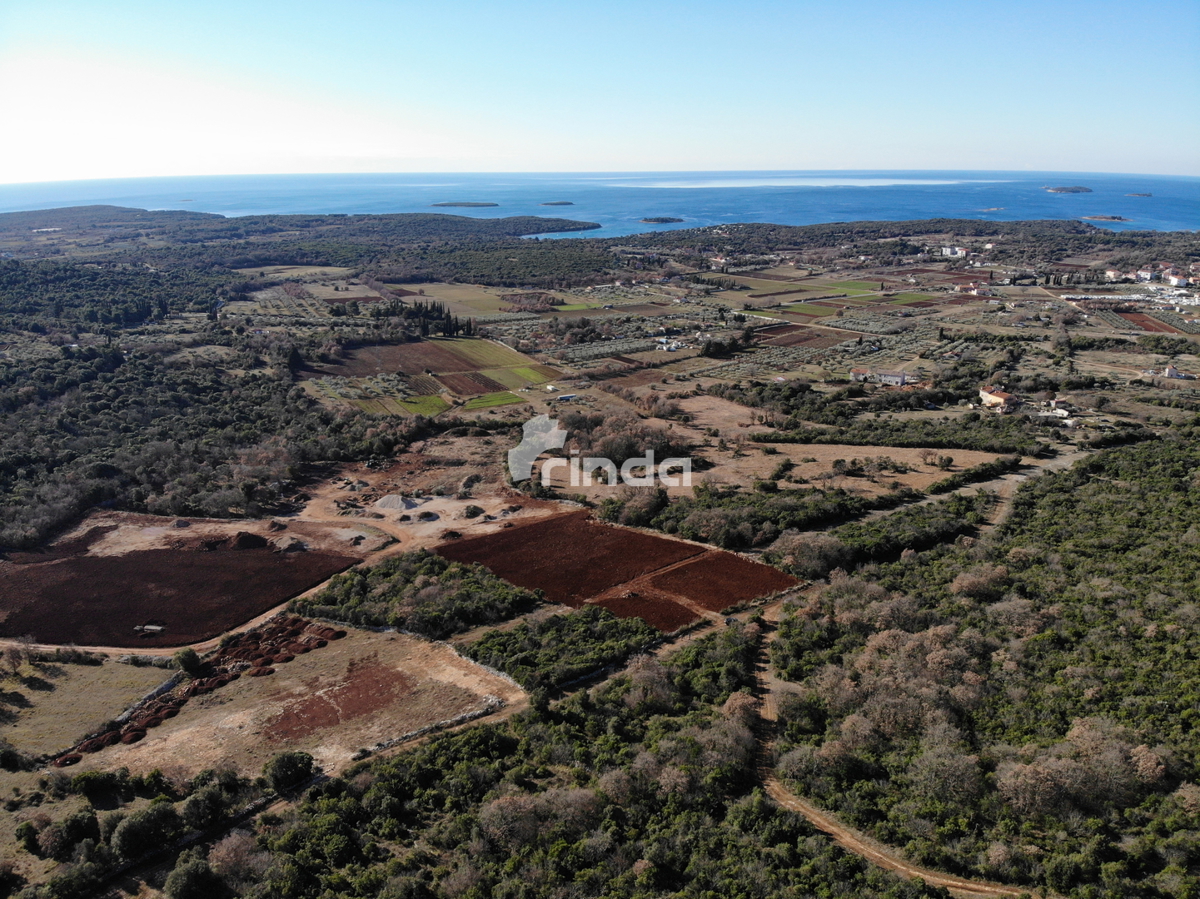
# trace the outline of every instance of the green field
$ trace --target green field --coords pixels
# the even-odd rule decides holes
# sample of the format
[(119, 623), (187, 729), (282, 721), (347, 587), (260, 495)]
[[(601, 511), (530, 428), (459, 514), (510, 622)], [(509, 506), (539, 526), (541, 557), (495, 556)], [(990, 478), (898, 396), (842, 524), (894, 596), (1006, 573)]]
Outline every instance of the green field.
[(920, 302), (926, 302), (932, 300), (933, 296), (927, 294), (913, 293), (909, 294), (900, 294), (889, 300), (890, 304), (899, 305), (903, 305)]
[(805, 303), (799, 303), (781, 307), (785, 311), (799, 314), (815, 316), (828, 316), (833, 315), (836, 311), (834, 308), (814, 305)]
[(464, 359), (482, 369), (521, 367), (529, 365), (532, 360), (508, 347), (479, 338), (452, 338), (436, 340), (436, 342), (452, 350)]
[(403, 412), (409, 414), (418, 414), (433, 417), (451, 407), (441, 396), (424, 396), (406, 400), (391, 400)]
[(509, 391), (503, 391), (495, 393), (480, 395), (469, 400), (461, 407), (465, 411), (470, 411), (525, 402), (522, 398)]
[(559, 373), (552, 371), (538, 371), (544, 366), (522, 366), (520, 367), (482, 370), (480, 373), (510, 389), (519, 389), (534, 384), (539, 384), (557, 377)]

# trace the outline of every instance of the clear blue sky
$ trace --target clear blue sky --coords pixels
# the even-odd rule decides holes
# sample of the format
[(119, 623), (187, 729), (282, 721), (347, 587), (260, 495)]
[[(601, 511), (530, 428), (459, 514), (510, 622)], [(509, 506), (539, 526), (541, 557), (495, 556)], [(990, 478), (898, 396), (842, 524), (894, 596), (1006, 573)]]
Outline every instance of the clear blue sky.
[(305, 0), (215, 0), (186, 4), (124, 0), (6, 0), (0, 4), (0, 82), (6, 86), (0, 183), (155, 175), (311, 172), (772, 170), (785, 169), (1021, 169), (1200, 175), (1200, 4), (1195, 0), (1012, 0), (1006, 3), (877, 0), (581, 1), (349, 0), (338, 4)]

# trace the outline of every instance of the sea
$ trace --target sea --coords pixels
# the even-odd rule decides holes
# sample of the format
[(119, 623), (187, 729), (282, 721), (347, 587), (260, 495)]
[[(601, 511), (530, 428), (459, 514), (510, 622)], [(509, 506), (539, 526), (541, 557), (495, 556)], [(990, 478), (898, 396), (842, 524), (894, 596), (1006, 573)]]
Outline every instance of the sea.
[[(232, 216), (305, 213), (365, 214), (435, 212), (486, 218), (529, 215), (559, 217), (598, 223), (599, 229), (557, 235), (564, 237), (613, 237), (652, 231), (752, 222), (794, 225), (872, 220), (894, 221), (945, 217), (999, 221), (1119, 216), (1127, 221), (1092, 221), (1099, 227), (1117, 230), (1200, 231), (1200, 177), (1100, 173), (948, 171), (722, 171), (623, 173), (324, 174), (167, 177), (0, 185), (0, 213), (99, 203), (156, 210), (188, 210)], [(1089, 187), (1089, 193), (1052, 193), (1046, 187)], [(440, 207), (438, 203), (495, 203), (480, 207)], [(642, 222), (647, 218), (676, 218), (681, 222), (660, 224)]]

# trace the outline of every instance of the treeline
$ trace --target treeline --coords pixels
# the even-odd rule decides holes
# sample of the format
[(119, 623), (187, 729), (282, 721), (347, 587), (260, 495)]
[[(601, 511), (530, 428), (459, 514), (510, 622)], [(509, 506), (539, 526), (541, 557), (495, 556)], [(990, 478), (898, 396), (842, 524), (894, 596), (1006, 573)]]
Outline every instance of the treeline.
[(426, 550), (398, 555), (372, 567), (357, 569), (335, 576), (319, 594), (292, 601), (292, 610), (302, 615), (332, 619), (362, 625), (395, 627), (440, 640), (478, 625), (496, 623), (532, 609), (540, 603), (539, 594), (519, 588), (497, 577), (481, 566), (451, 562)]
[(872, 498), (840, 489), (804, 489), (763, 492), (743, 492), (735, 488), (722, 489), (708, 484), (693, 486), (693, 497), (681, 497), (668, 504), (664, 495), (653, 492), (629, 493), (606, 499), (599, 514), (607, 520), (634, 525), (647, 524), (666, 533), (728, 549), (745, 549), (770, 544), (786, 530), (813, 530), (857, 518), (870, 511), (893, 508), (920, 499), (921, 493), (905, 487)]
[(925, 550), (976, 532), (995, 502), (994, 495), (981, 491), (972, 496), (954, 496), (938, 502), (914, 505), (871, 520), (850, 523), (823, 534), (784, 534), (764, 553), (767, 561), (802, 578), (811, 579), (823, 578), (836, 569), (848, 569), (870, 562), (889, 561), (905, 553)]
[(803, 428), (792, 430), (750, 434), (753, 441), (765, 443), (836, 444), (941, 449), (958, 449), (1032, 456), (1042, 455), (1050, 451), (1048, 443), (1041, 438), (1049, 432), (1022, 415), (982, 415), (972, 412), (959, 417), (941, 420), (927, 419), (900, 420), (886, 419), (862, 419), (842, 428)]
[(968, 484), (992, 480), (1018, 469), (1021, 465), (1021, 458), (1017, 456), (1005, 456), (989, 462), (985, 462), (939, 480), (930, 485), (927, 492), (934, 495), (952, 492)]

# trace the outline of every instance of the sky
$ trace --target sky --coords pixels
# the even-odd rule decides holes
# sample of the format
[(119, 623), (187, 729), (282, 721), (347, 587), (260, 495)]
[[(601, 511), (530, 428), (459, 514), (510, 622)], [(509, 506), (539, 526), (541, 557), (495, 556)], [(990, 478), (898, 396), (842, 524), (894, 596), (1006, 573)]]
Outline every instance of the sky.
[(0, 5), (0, 83), (6, 86), (0, 151), (0, 183), (185, 175), (353, 172), (570, 172), (770, 170), (1019, 170), (1200, 175), (1200, 4), (1193, 0), (1009, 0), (1005, 3), (926, 0), (613, 0), (585, 3), (574, 0), (341, 0), (210, 0), (188, 4), (111, 0), (5, 0)]

